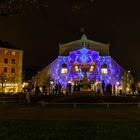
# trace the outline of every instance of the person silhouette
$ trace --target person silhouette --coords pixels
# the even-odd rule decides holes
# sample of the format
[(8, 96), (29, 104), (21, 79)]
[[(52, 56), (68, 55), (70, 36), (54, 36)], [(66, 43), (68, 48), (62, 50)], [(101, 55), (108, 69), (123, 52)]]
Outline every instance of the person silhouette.
[(105, 83), (103, 79), (102, 81), (102, 86), (103, 96), (105, 93)]

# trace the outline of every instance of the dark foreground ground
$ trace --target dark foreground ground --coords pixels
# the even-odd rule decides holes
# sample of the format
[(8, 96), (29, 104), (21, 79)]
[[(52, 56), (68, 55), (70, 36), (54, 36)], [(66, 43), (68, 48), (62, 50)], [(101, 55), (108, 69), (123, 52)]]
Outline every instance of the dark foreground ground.
[(93, 121), (68, 121), (62, 120), (64, 121), (57, 120), (59, 121), (51, 120), (53, 121), (43, 120), (35, 120), (37, 121), (31, 120), (0, 120), (0, 139), (5, 140), (139, 140), (140, 138), (140, 132), (139, 134), (140, 127), (140, 123), (138, 122), (130, 122), (124, 121), (126, 122), (118, 121)]
[(52, 108), (47, 108), (47, 106), (43, 107), (41, 105), (37, 105), (31, 104), (33, 105), (24, 104), (20, 104), (18, 105), (2, 105), (0, 108), (0, 118), (3, 119), (8, 119), (33, 120), (77, 120), (75, 121), (81, 120), (85, 120), (104, 121), (140, 121), (140, 108), (136, 107), (137, 108), (133, 107), (130, 108), (130, 106), (123, 108), (118, 107), (108, 109), (103, 107), (99, 108), (93, 107), (95, 108), (89, 107), (91, 108), (77, 108), (65, 107), (65, 105), (58, 108), (57, 109), (57, 105)]
[[(105, 101), (112, 101), (110, 97), (105, 99), (101, 97), (94, 98), (95, 101), (99, 100), (99, 104), (100, 103), (105, 103), (105, 105), (99, 107), (97, 104), (93, 106), (84, 104), (84, 106), (77, 107), (76, 105), (76, 109), (72, 101), (70, 105), (60, 104), (64, 101), (69, 100), (76, 101), (77, 99), (81, 102), (79, 98), (82, 98), (77, 96), (75, 100), (73, 97), (68, 98), (63, 96), (64, 99), (57, 97), (54, 98), (50, 97), (51, 102), (53, 100), (58, 101), (57, 103), (43, 105), (39, 102), (31, 102), (31, 104), (24, 103), (12, 104), (11, 103), (7, 104), (0, 104), (0, 140), (33, 140), (39, 140), (37, 139), (46, 140), (105, 140), (140, 140), (140, 117), (139, 98), (134, 97), (132, 98), (133, 102), (129, 102), (130, 98), (124, 98), (126, 104), (121, 104), (113, 106), (108, 108)], [(117, 104), (118, 103), (122, 103), (122, 98), (116, 98), (112, 100), (118, 100)], [(98, 103), (98, 102), (91, 102), (94, 103)], [(46, 101), (46, 99), (42, 101)]]

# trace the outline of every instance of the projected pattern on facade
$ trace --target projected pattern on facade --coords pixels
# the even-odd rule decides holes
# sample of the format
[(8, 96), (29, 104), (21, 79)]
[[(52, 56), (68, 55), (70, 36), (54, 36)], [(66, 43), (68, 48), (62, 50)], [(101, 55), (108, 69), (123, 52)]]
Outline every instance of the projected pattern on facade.
[[(82, 69), (83, 65), (85, 65), (86, 66), (88, 70), (87, 73), (87, 77), (89, 81), (93, 81), (91, 80), (102, 82), (100, 81), (104, 80), (106, 84), (109, 83), (116, 85), (117, 81), (118, 83), (121, 76), (121, 67), (110, 57), (112, 56), (100, 56), (98, 51), (94, 51), (86, 48), (83, 48), (81, 49), (69, 52), (69, 56), (58, 56), (57, 61), (56, 60), (55, 64), (51, 65), (51, 69), (50, 72), (51, 76), (55, 83), (59, 82), (62, 86), (64, 88), (65, 88), (68, 82), (71, 81), (78, 80), (82, 80), (84, 77), (84, 73)], [(92, 64), (96, 64), (94, 65), (91, 67)], [(77, 71), (73, 70), (76, 68)], [(91, 69), (93, 71), (90, 71), (90, 67)], [(104, 67), (105, 65), (106, 67), (106, 68)]]

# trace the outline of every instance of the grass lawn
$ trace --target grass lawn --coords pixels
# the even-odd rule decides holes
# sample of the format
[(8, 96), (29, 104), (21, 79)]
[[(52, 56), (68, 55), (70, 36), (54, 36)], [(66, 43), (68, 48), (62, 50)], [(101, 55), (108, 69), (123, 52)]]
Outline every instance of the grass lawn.
[(39, 121), (27, 120), (5, 120), (1, 119), (0, 122), (0, 140), (51, 140), (140, 140), (140, 122), (136, 122), (116, 121), (101, 121), (103, 122), (95, 121), (51, 121), (43, 120)]

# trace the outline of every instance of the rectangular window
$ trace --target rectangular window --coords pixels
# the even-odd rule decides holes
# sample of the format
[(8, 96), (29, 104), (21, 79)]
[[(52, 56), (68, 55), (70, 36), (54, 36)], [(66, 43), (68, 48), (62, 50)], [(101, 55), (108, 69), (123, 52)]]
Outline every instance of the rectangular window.
[(4, 60), (5, 65), (6, 64), (8, 64), (8, 59), (6, 57)]
[(4, 73), (8, 72), (7, 71), (7, 67), (4, 67)]
[(9, 54), (8, 53), (8, 50), (5, 50), (5, 55)]
[(74, 66), (74, 70), (75, 72), (79, 72), (79, 68), (76, 64), (76, 66)]
[(15, 68), (13, 68), (15, 67), (11, 68), (11, 73), (15, 73)]
[(61, 71), (62, 74), (67, 74), (67, 68), (62, 68)]
[(107, 74), (108, 72), (107, 68), (102, 68), (101, 71), (102, 74)]
[(14, 51), (12, 51), (12, 55), (16, 55), (16, 52)]
[(11, 63), (14, 64), (15, 64), (15, 59), (12, 59)]
[(90, 70), (88, 71), (93, 72), (94, 70), (94, 66), (90, 66)]

